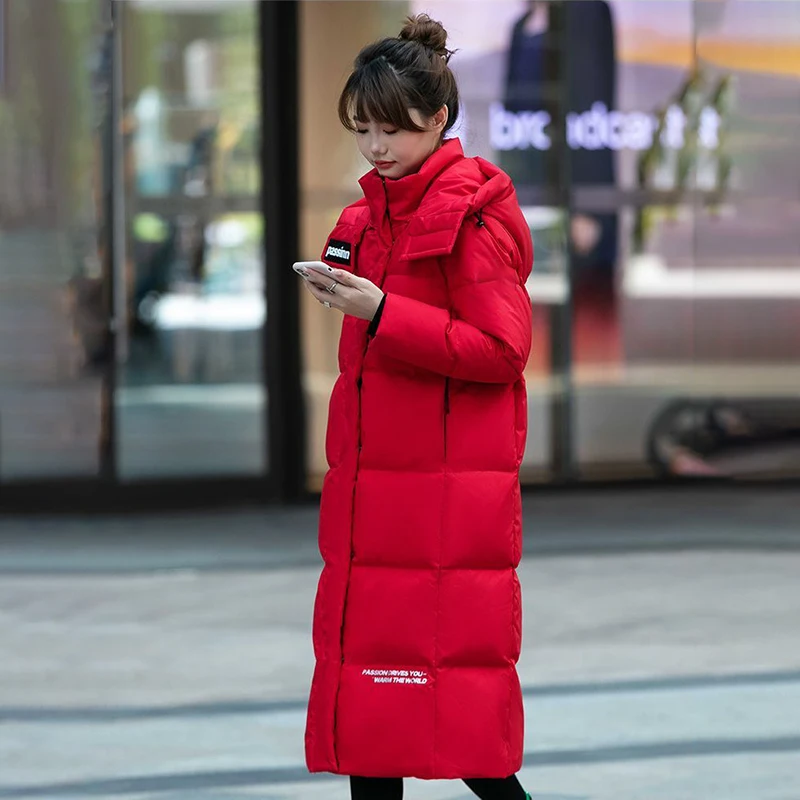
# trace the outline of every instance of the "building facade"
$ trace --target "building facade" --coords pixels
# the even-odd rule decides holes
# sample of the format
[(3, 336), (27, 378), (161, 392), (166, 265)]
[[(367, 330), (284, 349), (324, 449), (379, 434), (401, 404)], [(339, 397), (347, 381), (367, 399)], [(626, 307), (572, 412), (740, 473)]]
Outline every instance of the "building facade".
[(356, 53), (366, 42), (397, 33), (406, 15), (426, 11), (448, 27), (465, 110), (456, 128), (468, 153), (493, 159), (513, 175), (537, 251), (529, 289), (534, 311), (534, 346), (527, 372), (530, 434), (522, 476), (527, 484), (709, 476), (743, 479), (794, 478), (800, 474), (800, 114), (797, 97), (800, 3), (765, 0), (573, 0), (561, 2), (418, 0), (202, 0), (0, 0), (0, 502), (48, 503), (60, 497), (91, 505), (133, 496), (147, 503), (177, 497), (293, 501), (317, 492), (323, 475), (327, 401), (335, 377), (339, 319), (300, 292), (291, 261), (316, 257), (341, 208), (359, 197), (357, 179), (367, 168), (336, 116), (336, 99)]

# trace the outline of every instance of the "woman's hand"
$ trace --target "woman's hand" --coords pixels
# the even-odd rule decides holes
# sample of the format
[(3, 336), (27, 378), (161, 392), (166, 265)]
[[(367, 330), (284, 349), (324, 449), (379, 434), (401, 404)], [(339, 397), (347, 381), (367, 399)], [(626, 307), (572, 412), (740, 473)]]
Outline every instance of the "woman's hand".
[[(325, 273), (309, 270), (311, 278), (304, 281), (307, 289), (320, 303), (329, 303), (331, 307), (355, 317), (372, 321), (384, 295), (383, 291), (368, 279), (358, 277), (347, 271), (336, 269), (329, 273)], [(331, 293), (328, 289), (331, 285), (335, 290)]]

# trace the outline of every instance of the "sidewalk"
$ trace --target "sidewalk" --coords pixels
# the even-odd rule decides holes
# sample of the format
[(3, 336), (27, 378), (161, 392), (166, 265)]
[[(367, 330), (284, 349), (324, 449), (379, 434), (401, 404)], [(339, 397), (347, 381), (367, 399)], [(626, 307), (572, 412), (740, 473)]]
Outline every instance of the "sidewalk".
[[(143, 572), (185, 569), (206, 571), (267, 569), (319, 565), (316, 535), (318, 508), (311, 504), (303, 507), (200, 511), (190, 513), (75, 516), (0, 516), (0, 573), (71, 573)], [(689, 549), (800, 550), (800, 488), (791, 485), (775, 488), (751, 486), (672, 488), (600, 489), (576, 491), (535, 491), (523, 493), (525, 555), (554, 556), (572, 553), (595, 553), (677, 551)]]
[[(302, 753), (305, 700), (311, 673), (310, 618), (319, 564), (314, 545), (314, 508), (291, 510), (64, 521), (14, 518), (0, 520), (0, 798), (128, 798), (138, 800), (346, 799), (348, 783), (339, 777), (306, 775)], [(536, 800), (793, 800), (800, 768), (800, 650), (800, 555), (797, 504), (790, 491), (698, 493), (691, 499), (665, 493), (590, 493), (525, 497), (529, 545), (520, 570), (524, 607), (523, 653), (520, 664), (527, 713), (525, 784)], [(409, 781), (406, 796), (429, 800), (469, 797), (459, 783)]]

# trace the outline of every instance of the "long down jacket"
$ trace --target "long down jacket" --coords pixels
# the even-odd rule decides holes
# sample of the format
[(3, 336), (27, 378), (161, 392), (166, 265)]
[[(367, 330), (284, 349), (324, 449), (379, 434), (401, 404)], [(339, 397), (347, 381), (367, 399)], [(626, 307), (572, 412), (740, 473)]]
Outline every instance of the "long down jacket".
[(521, 596), (516, 570), (521, 556), (521, 513), (518, 475), (526, 437), (526, 393), (523, 376), (531, 339), (531, 305), (524, 285), (533, 263), (532, 241), (508, 175), (482, 159), (465, 157), (460, 142), (454, 138), (432, 155), (417, 173), (392, 182), (371, 171), (360, 180), (366, 198), (345, 209), (324, 248), (323, 259), (330, 265), (350, 270), (382, 286), (387, 295), (377, 334), (369, 336), (369, 322), (345, 316), (339, 350), (340, 374), (331, 395), (326, 450), (329, 467), (322, 490), (319, 541), (324, 563), (314, 608), (313, 641), (316, 660), (306, 727), (306, 759), (310, 771), (374, 777), (460, 778), (509, 776), (522, 766), (523, 707), (516, 667), (521, 645)]

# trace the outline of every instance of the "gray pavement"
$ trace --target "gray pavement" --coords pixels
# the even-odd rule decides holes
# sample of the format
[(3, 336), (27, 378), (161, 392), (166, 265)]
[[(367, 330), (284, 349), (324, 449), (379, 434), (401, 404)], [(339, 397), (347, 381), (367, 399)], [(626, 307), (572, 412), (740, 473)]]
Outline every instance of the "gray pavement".
[[(314, 507), (285, 511), (250, 510), (119, 518), (0, 518), (0, 798), (127, 798), (144, 800), (347, 797), (346, 780), (305, 773), (302, 750), (305, 698), (313, 664), (310, 643), (311, 606), (320, 563), (314, 549)], [(681, 493), (620, 491), (526, 496), (526, 555), (520, 570), (524, 605), (524, 647), (520, 665), (526, 708), (525, 768), (520, 776), (536, 800), (797, 800), (800, 794), (800, 539), (797, 491), (764, 489)], [(406, 795), (433, 800), (469, 796), (460, 783), (409, 781)]]
[[(80, 516), (0, 516), (0, 574), (25, 572), (92, 573), (157, 571), (181, 569), (202, 570), (249, 570), (318, 565), (316, 538), (317, 508), (313, 504), (283, 509), (244, 508), (235, 510)], [(523, 493), (525, 553), (530, 556), (556, 556), (568, 554), (702, 549), (794, 551), (800, 548), (800, 485), (769, 486), (730, 484), (708, 487), (598, 489), (579, 491), (531, 491)]]

